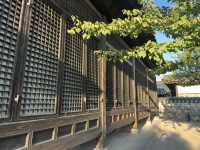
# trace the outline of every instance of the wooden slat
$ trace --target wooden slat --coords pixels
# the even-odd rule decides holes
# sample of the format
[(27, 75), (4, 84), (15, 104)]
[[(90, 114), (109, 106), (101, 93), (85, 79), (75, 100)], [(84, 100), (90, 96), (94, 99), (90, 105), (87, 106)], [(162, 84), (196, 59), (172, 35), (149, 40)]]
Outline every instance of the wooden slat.
[(106, 115), (110, 116), (122, 114), (127, 113), (131, 113), (135, 111), (131, 108), (127, 109), (115, 109), (106, 113), (108, 114)]
[(31, 148), (34, 150), (38, 150), (49, 149), (57, 149), (61, 150), (65, 149), (72, 148), (75, 146), (79, 145), (96, 138), (100, 135), (101, 131), (100, 129), (91, 129), (86, 132), (83, 132), (73, 136), (68, 136), (60, 138), (58, 141), (48, 141), (41, 144), (33, 145), (35, 146)]

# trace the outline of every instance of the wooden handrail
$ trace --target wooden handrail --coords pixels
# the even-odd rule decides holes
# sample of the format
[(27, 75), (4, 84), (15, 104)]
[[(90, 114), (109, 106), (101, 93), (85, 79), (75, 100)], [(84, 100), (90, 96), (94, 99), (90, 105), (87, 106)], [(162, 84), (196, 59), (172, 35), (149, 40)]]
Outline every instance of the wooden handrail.
[(153, 99), (149, 93), (146, 89), (142, 87), (142, 88), (148, 96), (153, 104), (158, 108), (159, 108), (157, 104)]

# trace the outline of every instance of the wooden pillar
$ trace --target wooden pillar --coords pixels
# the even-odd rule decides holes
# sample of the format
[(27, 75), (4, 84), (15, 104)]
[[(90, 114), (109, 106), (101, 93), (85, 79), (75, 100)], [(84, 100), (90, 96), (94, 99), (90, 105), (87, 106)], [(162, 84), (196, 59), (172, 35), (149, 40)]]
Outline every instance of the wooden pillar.
[(149, 78), (148, 75), (149, 77), (148, 69), (145, 71), (147, 72), (146, 75), (146, 83), (147, 81), (146, 86), (147, 84), (146, 91), (148, 103), (148, 109), (149, 115), (148, 113), (149, 117), (148, 119), (151, 120), (151, 105), (149, 91), (149, 83), (148, 82)]
[[(99, 100), (100, 116), (100, 120), (101, 134), (99, 139), (95, 148), (95, 150), (104, 150), (105, 148), (105, 144), (107, 132), (107, 122), (106, 105), (106, 58), (102, 57), (103, 58), (99, 58), (99, 80), (100, 96)], [(104, 46), (106, 40), (104, 37), (99, 44), (100, 44), (99, 47), (101, 48), (105, 48), (105, 44)]]
[(105, 146), (106, 137), (107, 131), (107, 124), (106, 119), (107, 121), (106, 108), (106, 60), (105, 58), (101, 58), (99, 64), (99, 75), (100, 81), (99, 79), (100, 87), (100, 123), (101, 121), (100, 126), (102, 130), (102, 131), (101, 135), (97, 144), (95, 150), (103, 150)]
[(32, 149), (33, 143), (32, 145), (33, 133), (31, 130), (27, 135), (26, 137), (25, 146), (27, 149)]
[(124, 76), (123, 69), (123, 65), (122, 63), (119, 71), (120, 71), (120, 77), (119, 75), (120, 82), (120, 86), (119, 84), (120, 88), (120, 97), (121, 95), (120, 99), (122, 106), (123, 109), (125, 104), (124, 103), (124, 90), (123, 77)]
[(125, 66), (128, 64), (124, 64), (123, 80), (123, 92), (124, 96), (123, 94), (124, 103), (124, 107), (128, 107), (129, 105), (129, 83), (128, 72), (127, 67), (129, 66)]
[(134, 76), (134, 72), (132, 69), (130, 74), (129, 81), (129, 98), (131, 106), (134, 106), (134, 101), (135, 87), (134, 89), (135, 85), (135, 83), (134, 79), (135, 81)]
[(130, 107), (131, 100), (130, 93), (130, 75), (128, 71), (127, 76), (127, 90), (126, 88), (127, 92), (127, 106)]
[(114, 108), (118, 107), (117, 106), (117, 102), (118, 104), (117, 97), (117, 90), (116, 81), (117, 83), (116, 74), (116, 65), (114, 62), (112, 67), (113, 69), (113, 94)]
[(134, 101), (133, 105), (134, 103), (134, 122), (133, 129), (132, 128), (133, 132), (136, 132), (133, 130), (137, 129), (138, 129), (138, 95), (137, 91), (138, 93), (137, 89), (136, 76), (136, 62), (135, 64), (136, 59), (134, 57), (133, 62), (133, 75), (134, 79), (132, 84), (133, 86), (134, 96), (133, 94)]

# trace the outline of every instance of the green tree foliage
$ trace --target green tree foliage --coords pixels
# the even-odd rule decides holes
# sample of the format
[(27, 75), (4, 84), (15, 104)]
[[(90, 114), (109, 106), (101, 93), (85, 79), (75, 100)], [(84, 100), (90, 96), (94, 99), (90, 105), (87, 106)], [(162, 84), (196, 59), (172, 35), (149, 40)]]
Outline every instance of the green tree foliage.
[(166, 76), (163, 80), (163, 81), (168, 83), (172, 82), (172, 81), (177, 83), (177, 84), (185, 86), (190, 85), (196, 85), (200, 83), (200, 49), (198, 48), (194, 49), (190, 49), (187, 51), (181, 52), (181, 54), (179, 54), (179, 58), (177, 60), (176, 67), (177, 69), (170, 75)]
[[(156, 6), (153, 1), (149, 0), (140, 0), (143, 6), (141, 9), (123, 10), (122, 12), (124, 16), (122, 20), (122, 18), (113, 19), (112, 22), (108, 23), (96, 21), (97, 22), (83, 21), (75, 16), (71, 17), (74, 23), (74, 27), (67, 31), (71, 34), (82, 34), (83, 39), (87, 40), (91, 38), (98, 38), (113, 35), (119, 35), (122, 37), (128, 37), (136, 40), (141, 33), (148, 33), (161, 32), (174, 40), (170, 41), (171, 42), (157, 43), (151, 39), (142, 45), (133, 47), (119, 51), (117, 51), (110, 49), (101, 49), (96, 53), (113, 59), (122, 60), (120, 61), (126, 60), (132, 57), (143, 58), (147, 57), (155, 62), (159, 65), (159, 68), (156, 68), (157, 73), (162, 73), (166, 71), (177, 69), (182, 72), (178, 67), (183, 68), (183, 65), (181, 67), (181, 61), (183, 64), (187, 63), (192, 63), (192, 61), (187, 61), (183, 58), (189, 53), (198, 49), (200, 45), (200, 4), (198, 4), (198, 0), (167, 0), (173, 3), (173, 5), (169, 7), (163, 7), (161, 8)], [(172, 63), (174, 62), (163, 63), (163, 54), (170, 52), (179, 53), (182, 52), (180, 62)], [(191, 68), (190, 64), (185, 65)], [(197, 53), (199, 57), (200, 53)]]

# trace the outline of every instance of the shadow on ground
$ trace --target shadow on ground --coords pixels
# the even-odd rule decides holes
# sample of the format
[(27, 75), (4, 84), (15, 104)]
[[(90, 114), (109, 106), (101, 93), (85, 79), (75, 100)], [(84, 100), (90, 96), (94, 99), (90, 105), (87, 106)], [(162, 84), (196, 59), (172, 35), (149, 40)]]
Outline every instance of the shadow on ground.
[[(185, 125), (183, 129), (183, 124), (179, 122), (177, 123), (172, 121), (160, 120), (158, 119), (157, 121), (153, 121), (153, 125), (147, 125), (141, 126), (140, 132), (136, 134), (134, 134), (130, 133), (130, 131), (128, 127), (122, 129), (122, 130), (114, 132), (110, 135), (108, 136), (106, 145), (107, 145), (108, 150), (199, 150), (200, 144), (200, 134), (197, 130), (195, 133), (192, 129), (191, 133), (189, 127), (188, 130), (184, 131), (185, 127)], [(74, 150), (93, 150), (95, 146), (95, 141), (81, 145)], [(184, 134), (188, 134), (187, 135), (185, 139)], [(192, 140), (195, 141), (191, 143)]]

